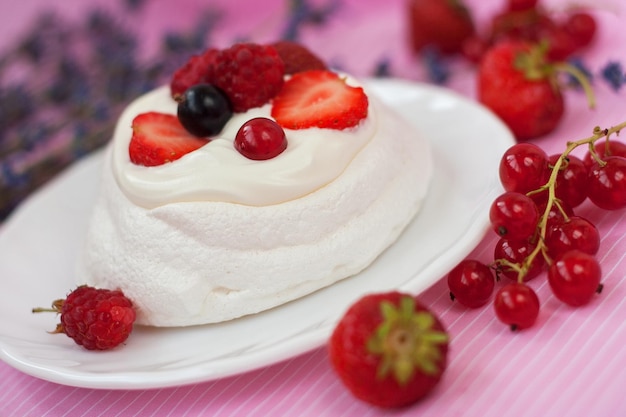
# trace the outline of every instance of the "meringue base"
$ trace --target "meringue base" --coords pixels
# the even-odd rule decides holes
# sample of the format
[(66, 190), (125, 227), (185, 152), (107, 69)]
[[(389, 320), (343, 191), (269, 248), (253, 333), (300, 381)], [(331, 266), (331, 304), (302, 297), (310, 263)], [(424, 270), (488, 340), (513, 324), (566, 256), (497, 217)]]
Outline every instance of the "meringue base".
[(78, 266), (78, 283), (107, 288), (119, 288), (133, 301), (137, 309), (137, 323), (152, 326), (186, 326), (220, 322), (263, 311), (298, 298), (354, 275), (366, 268), (397, 239), (418, 212), (427, 193), (433, 169), (429, 144), (409, 123), (379, 103), (371, 100), (377, 108), (379, 125), (375, 136), (356, 156), (341, 175), (328, 184), (300, 198), (267, 207), (218, 202), (179, 202), (146, 209), (131, 202), (120, 189), (111, 169), (111, 146), (107, 152), (99, 199), (95, 205), (82, 256)]

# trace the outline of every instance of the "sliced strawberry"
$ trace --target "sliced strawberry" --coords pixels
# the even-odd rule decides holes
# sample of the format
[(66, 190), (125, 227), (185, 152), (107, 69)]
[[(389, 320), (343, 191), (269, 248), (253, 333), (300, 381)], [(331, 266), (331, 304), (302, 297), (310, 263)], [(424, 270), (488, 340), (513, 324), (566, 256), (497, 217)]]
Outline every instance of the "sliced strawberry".
[(133, 134), (129, 146), (129, 155), (132, 162), (139, 165), (150, 166), (161, 165), (178, 159), (184, 155), (197, 149), (206, 144), (208, 140), (196, 137), (186, 131), (175, 115), (166, 114), (155, 112), (149, 112), (137, 115), (132, 124)]
[(292, 78), (286, 81), (278, 95), (274, 98), (271, 115), (283, 128), (294, 129), (303, 129), (312, 127), (327, 128), (340, 130), (355, 126), (368, 115), (368, 99), (362, 88), (349, 86), (342, 77), (333, 72), (322, 70), (312, 70), (294, 74)]

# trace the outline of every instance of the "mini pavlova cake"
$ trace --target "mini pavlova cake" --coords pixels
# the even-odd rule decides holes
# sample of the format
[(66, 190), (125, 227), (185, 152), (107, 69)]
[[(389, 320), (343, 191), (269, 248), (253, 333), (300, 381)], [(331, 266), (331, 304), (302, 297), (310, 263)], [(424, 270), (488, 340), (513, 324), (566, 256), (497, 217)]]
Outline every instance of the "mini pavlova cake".
[(100, 195), (95, 205), (79, 266), (79, 284), (122, 290), (137, 308), (137, 323), (156, 326), (184, 326), (220, 322), (272, 308), (359, 273), (395, 241), (420, 209), (431, 179), (432, 160), (428, 143), (408, 123), (382, 104), (352, 77), (331, 71), (301, 46), (282, 42), (270, 45), (238, 44), (223, 50), (212, 49), (190, 59), (174, 76), (171, 85), (151, 91), (130, 104), (120, 118), (105, 156)]

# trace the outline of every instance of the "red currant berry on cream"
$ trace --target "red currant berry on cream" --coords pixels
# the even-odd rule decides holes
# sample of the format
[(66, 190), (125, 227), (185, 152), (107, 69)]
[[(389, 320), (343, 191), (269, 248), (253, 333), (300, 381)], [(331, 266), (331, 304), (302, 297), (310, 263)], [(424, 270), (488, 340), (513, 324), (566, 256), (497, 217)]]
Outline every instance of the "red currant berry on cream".
[(287, 140), (283, 129), (275, 122), (269, 118), (258, 117), (250, 120), (243, 124), (237, 133), (234, 142), (234, 146), (244, 157), (254, 160), (265, 160), (273, 158), (277, 156), (285, 150), (287, 146)]

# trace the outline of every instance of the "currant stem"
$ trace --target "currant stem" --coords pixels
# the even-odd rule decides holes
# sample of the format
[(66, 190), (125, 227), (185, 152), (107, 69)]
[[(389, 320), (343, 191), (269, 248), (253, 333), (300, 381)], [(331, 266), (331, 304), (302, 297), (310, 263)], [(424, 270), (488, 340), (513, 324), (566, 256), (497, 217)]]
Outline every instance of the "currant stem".
[(547, 190), (548, 194), (548, 198), (546, 206), (538, 226), (539, 234), (537, 245), (524, 261), (520, 267), (515, 267), (518, 271), (518, 282), (522, 283), (525, 276), (528, 272), (536, 256), (541, 253), (549, 266), (553, 260), (547, 255), (545, 241), (548, 217), (552, 207), (556, 204), (558, 208), (562, 211), (561, 206), (555, 194), (556, 186), (556, 182), (559, 171), (571, 152), (576, 148), (582, 145), (588, 144), (592, 154), (599, 162), (600, 159), (593, 149), (596, 141), (604, 137), (608, 140), (610, 135), (619, 133), (622, 129), (626, 128), (626, 121), (607, 129), (595, 128), (592, 136), (582, 139), (576, 141), (568, 142), (565, 150), (559, 157), (552, 168), (549, 178), (546, 183), (537, 190), (529, 192), (528, 195)]
[(563, 207), (558, 199), (555, 199), (554, 203), (558, 209), (561, 215), (566, 222), (569, 221), (569, 216), (565, 211), (563, 208)]

